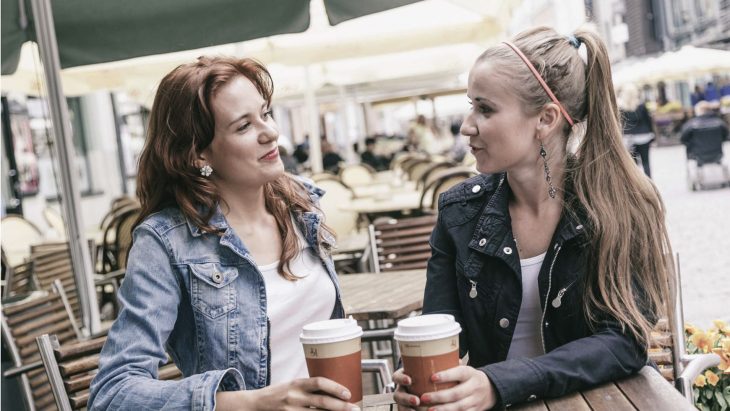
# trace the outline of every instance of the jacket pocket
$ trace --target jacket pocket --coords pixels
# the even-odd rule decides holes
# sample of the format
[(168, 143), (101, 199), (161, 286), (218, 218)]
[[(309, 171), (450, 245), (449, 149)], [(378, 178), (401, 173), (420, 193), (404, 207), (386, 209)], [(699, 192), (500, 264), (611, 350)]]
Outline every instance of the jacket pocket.
[(219, 263), (201, 263), (197, 264), (189, 264), (191, 276), (191, 296), (193, 308), (199, 312), (210, 318), (217, 318), (227, 313), (236, 308), (236, 296), (235, 289), (232, 283), (239, 276), (237, 267), (233, 266), (224, 266)]

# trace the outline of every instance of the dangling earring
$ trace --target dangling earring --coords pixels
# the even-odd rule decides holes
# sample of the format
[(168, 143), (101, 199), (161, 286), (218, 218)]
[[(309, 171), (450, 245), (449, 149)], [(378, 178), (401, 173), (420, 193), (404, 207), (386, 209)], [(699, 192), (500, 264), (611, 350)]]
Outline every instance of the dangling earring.
[(549, 186), (548, 191), (549, 196), (554, 199), (556, 195), (556, 190), (553, 186), (551, 182), (551, 177), (549, 168), (548, 163), (546, 157), (548, 157), (543, 144), (540, 140), (540, 155), (543, 159), (544, 165), (545, 178)]
[(200, 174), (205, 177), (209, 177), (212, 174), (213, 170), (211, 166), (207, 164), (200, 168)]

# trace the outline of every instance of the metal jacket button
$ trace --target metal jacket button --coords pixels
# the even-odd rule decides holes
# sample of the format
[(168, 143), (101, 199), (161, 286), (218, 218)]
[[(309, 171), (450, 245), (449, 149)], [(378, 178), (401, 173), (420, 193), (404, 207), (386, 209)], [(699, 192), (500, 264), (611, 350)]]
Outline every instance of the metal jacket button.
[(223, 277), (221, 273), (219, 272), (214, 272), (211, 277), (213, 282), (217, 284), (219, 284), (223, 281)]
[(531, 395), (527, 398), (527, 401), (532, 401), (536, 400), (537, 396), (533, 394)]
[(509, 327), (510, 321), (506, 318), (502, 318), (501, 320), (500, 318), (499, 324), (501, 328), (505, 328)]
[(479, 242), (479, 246), (483, 246), (482, 247), (486, 244), (487, 240), (485, 238), (481, 238)]
[(503, 250), (504, 254), (511, 255), (512, 253), (512, 248), (510, 247), (505, 247)]
[(480, 185), (476, 185), (472, 187), (472, 191), (473, 193), (477, 193), (481, 190), (481, 186)]

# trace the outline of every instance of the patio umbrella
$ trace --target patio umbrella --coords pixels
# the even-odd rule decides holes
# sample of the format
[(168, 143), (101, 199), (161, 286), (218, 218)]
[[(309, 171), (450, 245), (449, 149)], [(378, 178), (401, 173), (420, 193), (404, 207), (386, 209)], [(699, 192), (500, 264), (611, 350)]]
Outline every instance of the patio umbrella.
[[(258, 0), (141, 0), (110, 1), (66, 0), (52, 3), (61, 68), (65, 68), (199, 48), (237, 42), (280, 34), (303, 32), (310, 26), (309, 0), (280, 0), (265, 2)], [(37, 40), (29, 0), (2, 0), (2, 74), (10, 74), (16, 70), (23, 42)], [(373, 0), (363, 1), (341, 0), (324, 0), (329, 23), (333, 25), (358, 17), (416, 2), (421, 0)]]
[[(65, 68), (240, 41), (278, 34), (305, 31), (309, 25), (309, 2), (301, 0), (280, 0), (265, 3), (255, 0), (130, 0), (120, 2), (66, 0), (54, 3), (52, 8), (49, 0), (1, 0), (2, 74), (13, 73), (17, 66), (22, 44), (31, 39), (39, 44), (49, 91), (49, 100), (59, 163), (63, 210), (68, 225), (70, 248), (81, 303), (84, 326), (94, 333), (100, 329), (98, 310), (92, 308), (96, 303), (89, 252), (86, 248), (80, 209), (80, 196), (78, 186), (70, 171), (73, 147), (68, 118), (68, 111), (60, 79), (60, 69)], [(349, 19), (416, 2), (421, 0), (373, 0), (366, 2), (346, 0), (323, 0), (334, 11), (327, 16), (332, 25)]]

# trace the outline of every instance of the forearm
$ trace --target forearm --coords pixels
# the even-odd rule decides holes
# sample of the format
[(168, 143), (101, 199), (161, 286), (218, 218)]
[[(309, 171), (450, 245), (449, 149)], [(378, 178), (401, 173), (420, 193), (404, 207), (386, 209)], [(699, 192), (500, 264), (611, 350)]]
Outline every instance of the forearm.
[(508, 404), (523, 402), (531, 398), (546, 398), (563, 396), (568, 393), (631, 375), (641, 369), (646, 363), (646, 353), (636, 342), (634, 338), (623, 334), (618, 329), (606, 328), (591, 336), (579, 339), (564, 345), (544, 355), (530, 359), (516, 359), (488, 365), (482, 368), (495, 386), (503, 403)]

